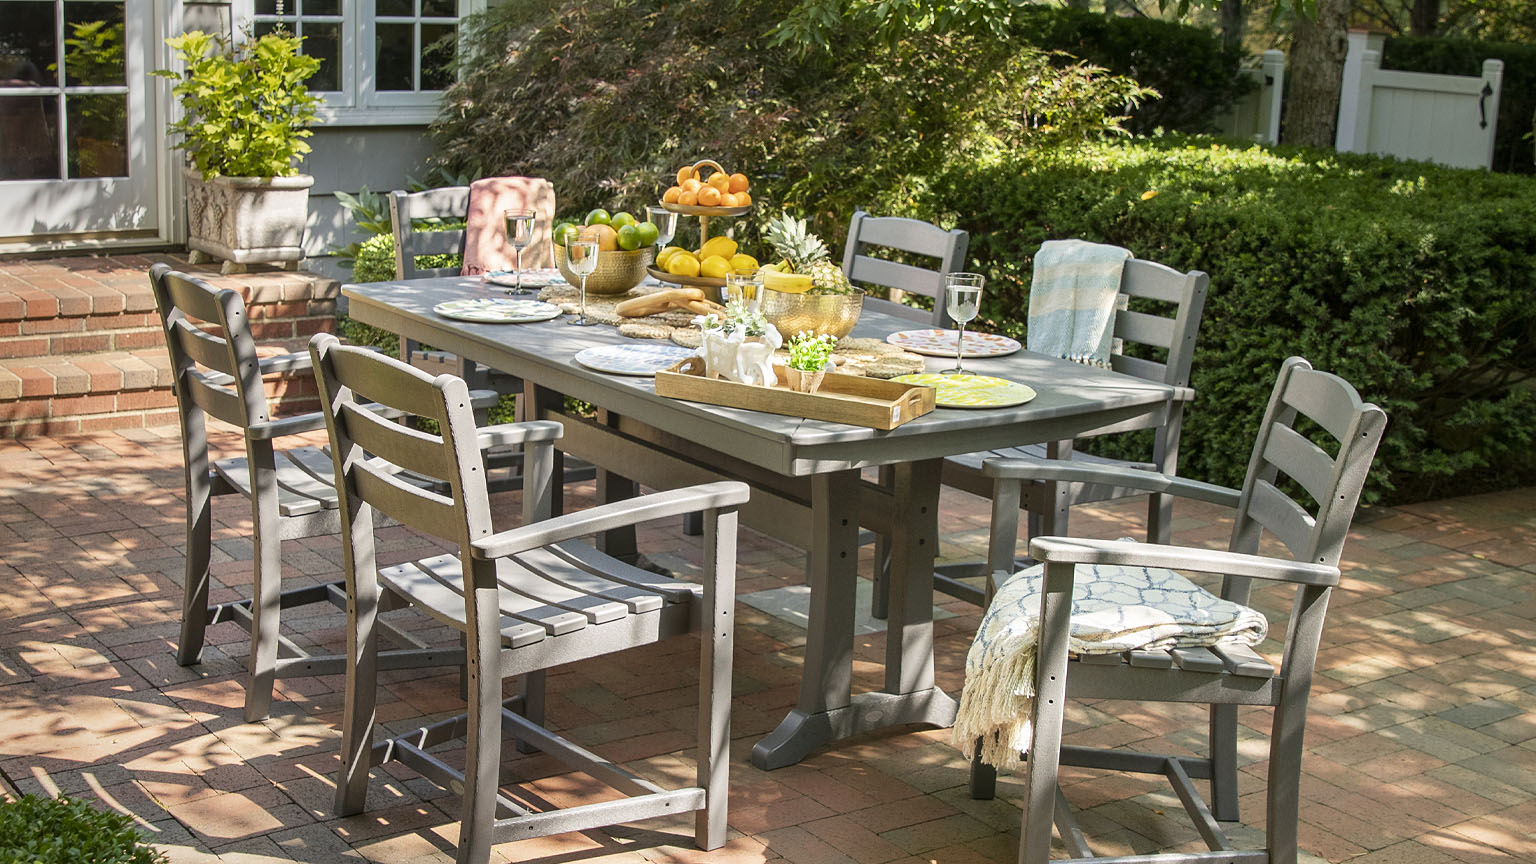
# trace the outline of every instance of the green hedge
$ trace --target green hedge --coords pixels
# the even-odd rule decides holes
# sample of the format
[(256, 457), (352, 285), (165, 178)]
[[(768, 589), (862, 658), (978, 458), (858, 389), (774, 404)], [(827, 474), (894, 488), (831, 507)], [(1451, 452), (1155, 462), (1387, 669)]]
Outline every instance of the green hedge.
[(1404, 501), (1536, 480), (1531, 453), (1536, 407), (1531, 385), (1536, 357), (1536, 183), (1529, 178), (1330, 153), (1236, 149), (1202, 139), (1168, 138), (1102, 146), (1050, 162), (1010, 160), (962, 166), (934, 179), (913, 215), (957, 224), (970, 231), (971, 266), (989, 275), (982, 326), (1021, 335), (1034, 250), (1045, 239), (1077, 237), (1123, 245), (1140, 257), (1211, 274), (1211, 287), (1194, 364), (1194, 383), (1201, 396), (1187, 418), (1181, 473), (1230, 485), (1241, 480), (1256, 424), (1280, 360), (1295, 353), (1348, 378), (1392, 419), (1368, 492), (1368, 500)]
[(1498, 59), (1505, 61), (1496, 134), (1493, 170), (1528, 174), (1536, 173), (1536, 157), (1530, 137), (1536, 112), (1536, 45), (1476, 41), (1464, 39), (1397, 37), (1386, 40), (1383, 56), (1383, 68), (1429, 73), (1481, 77), (1483, 60)]

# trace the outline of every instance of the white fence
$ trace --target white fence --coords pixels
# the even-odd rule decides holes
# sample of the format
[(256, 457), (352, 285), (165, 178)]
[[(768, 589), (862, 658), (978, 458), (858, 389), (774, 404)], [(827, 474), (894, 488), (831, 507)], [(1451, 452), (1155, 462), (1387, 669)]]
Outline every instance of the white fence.
[(1281, 96), (1284, 91), (1285, 55), (1280, 50), (1270, 49), (1263, 53), (1260, 67), (1241, 70), (1240, 74), (1250, 77), (1258, 84), (1257, 89), (1247, 94), (1235, 103), (1232, 112), (1218, 120), (1218, 128), (1227, 135), (1271, 145), (1278, 143), (1281, 115)]
[(1491, 168), (1504, 63), (1499, 60), (1485, 60), (1481, 77), (1440, 75), (1381, 70), (1382, 35), (1351, 31), (1339, 107), (1336, 149), (1343, 152), (1368, 152), (1436, 162), (1457, 167)]

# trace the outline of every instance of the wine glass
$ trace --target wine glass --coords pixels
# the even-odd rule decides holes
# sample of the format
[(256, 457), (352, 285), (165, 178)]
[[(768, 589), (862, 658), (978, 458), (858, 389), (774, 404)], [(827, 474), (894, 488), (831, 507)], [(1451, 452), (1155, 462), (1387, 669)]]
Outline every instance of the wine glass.
[(567, 263), (570, 270), (581, 277), (580, 292), (580, 313), (578, 318), (570, 319), (567, 323), (580, 326), (588, 326), (597, 322), (586, 319), (586, 281), (588, 276), (595, 271), (599, 253), (598, 241), (587, 236), (581, 236), (568, 242), (566, 246)]
[(950, 273), (945, 276), (946, 300), (946, 309), (948, 316), (958, 324), (955, 368), (943, 370), (942, 374), (965, 375), (973, 374), (963, 369), (963, 344), (966, 324), (978, 315), (979, 300), (985, 280), (984, 275), (973, 273)]
[(661, 206), (651, 205), (646, 208), (647, 220), (653, 223), (658, 229), (657, 246), (662, 247), (668, 245), (675, 236), (678, 218), (678, 214)]
[(741, 301), (749, 308), (755, 311), (760, 308), (762, 300), (762, 277), (759, 271), (739, 269), (726, 273), (725, 297), (727, 302)]
[(535, 211), (523, 209), (509, 209), (504, 212), (506, 238), (513, 248), (516, 256), (515, 286), (510, 293), (515, 294), (523, 294), (524, 290), (521, 283), (521, 256), (523, 249), (531, 245), (536, 215)]

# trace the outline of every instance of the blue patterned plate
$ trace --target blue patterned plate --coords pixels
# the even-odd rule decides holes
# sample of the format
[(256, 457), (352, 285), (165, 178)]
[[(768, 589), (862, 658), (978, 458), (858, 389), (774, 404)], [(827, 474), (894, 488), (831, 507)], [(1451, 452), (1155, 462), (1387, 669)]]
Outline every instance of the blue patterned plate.
[[(533, 289), (546, 287), (553, 284), (566, 284), (564, 279), (556, 269), (529, 269), (522, 272), (522, 288), (527, 289)], [(488, 284), (511, 288), (517, 286), (517, 277), (513, 271), (493, 271), (484, 274), (483, 281)]]
[(441, 316), (455, 320), (483, 323), (524, 323), (550, 320), (562, 314), (558, 306), (535, 300), (481, 297), (447, 301), (434, 306), (433, 311)]
[(668, 344), (622, 344), (586, 348), (575, 355), (576, 362), (593, 370), (613, 374), (649, 377), (685, 358), (696, 354), (695, 350)]

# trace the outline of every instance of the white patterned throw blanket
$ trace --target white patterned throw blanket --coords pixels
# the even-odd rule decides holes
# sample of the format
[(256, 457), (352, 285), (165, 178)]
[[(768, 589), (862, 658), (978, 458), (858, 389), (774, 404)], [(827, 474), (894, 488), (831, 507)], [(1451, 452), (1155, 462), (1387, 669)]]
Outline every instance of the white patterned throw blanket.
[(1029, 351), (1105, 368), (1110, 365), (1115, 307), (1125, 261), (1131, 258), (1131, 252), (1120, 247), (1073, 239), (1046, 241), (1036, 253), (1029, 299), (1026, 346)]
[[(1219, 598), (1171, 570), (1109, 565), (1076, 567), (1071, 614), (1069, 651), (1075, 654), (1109, 654), (1138, 649), (1189, 648), (1225, 642), (1252, 646), (1265, 638), (1268, 621), (1254, 609)], [(979, 738), (981, 760), (1000, 768), (1016, 768), (1030, 741), (1043, 566), (1035, 566), (1021, 572), (1002, 585), (987, 611), (967, 657), (965, 682), (952, 739), (968, 758), (974, 755)]]

